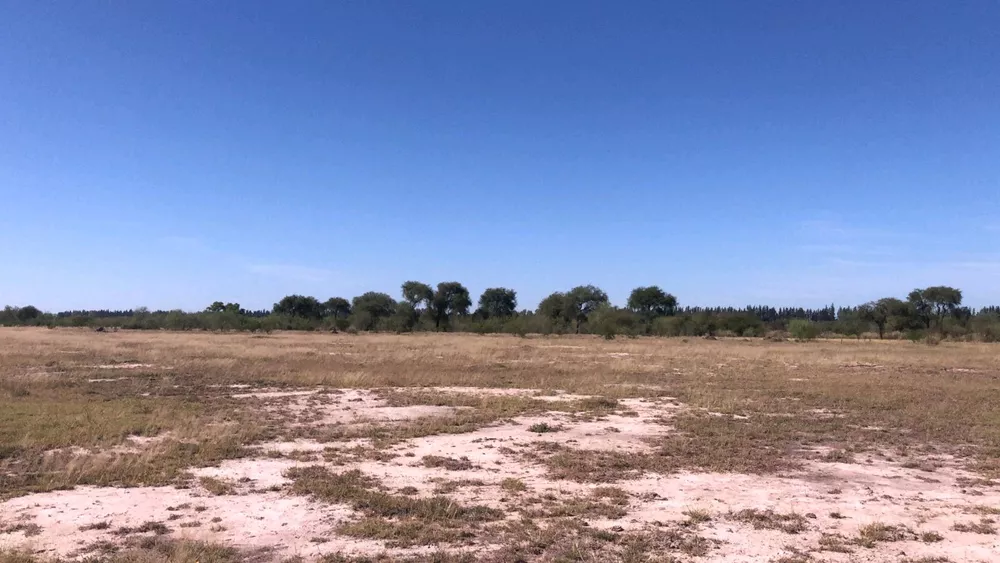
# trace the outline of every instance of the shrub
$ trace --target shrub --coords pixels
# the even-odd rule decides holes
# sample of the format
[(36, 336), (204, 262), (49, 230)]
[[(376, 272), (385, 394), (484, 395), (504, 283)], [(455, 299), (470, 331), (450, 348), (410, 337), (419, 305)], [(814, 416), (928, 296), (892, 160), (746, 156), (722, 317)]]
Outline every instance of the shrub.
[(792, 337), (798, 340), (813, 340), (819, 336), (820, 332), (819, 327), (813, 322), (803, 319), (792, 319), (788, 325), (788, 330)]

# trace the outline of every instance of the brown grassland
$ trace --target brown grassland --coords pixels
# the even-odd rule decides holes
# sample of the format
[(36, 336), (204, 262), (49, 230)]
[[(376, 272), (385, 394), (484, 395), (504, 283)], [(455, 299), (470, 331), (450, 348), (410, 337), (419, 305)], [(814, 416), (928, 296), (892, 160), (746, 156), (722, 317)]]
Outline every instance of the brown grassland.
[[(933, 346), (902, 341), (767, 342), (759, 339), (698, 339), (480, 336), (466, 334), (186, 333), (0, 328), (0, 563), (70, 559), (150, 562), (276, 560), (373, 561), (986, 561), (998, 545), (993, 520), (1000, 511), (1000, 345), (946, 342)], [(265, 503), (248, 512), (289, 504), (315, 520), (300, 545), (280, 534), (274, 546), (248, 541), (228, 508), (258, 498)], [(57, 516), (55, 507), (70, 507), (71, 497), (112, 499), (127, 493), (190, 496), (188, 510), (181, 498), (144, 523), (125, 516)], [(815, 500), (787, 506), (778, 485), (794, 490)], [(907, 490), (851, 500), (886, 483)], [(701, 497), (684, 488), (697, 482), (706, 492)], [(925, 498), (937, 503), (932, 510), (917, 507)], [(761, 504), (750, 503), (747, 491), (757, 491)], [(262, 476), (276, 466), (271, 482)]]

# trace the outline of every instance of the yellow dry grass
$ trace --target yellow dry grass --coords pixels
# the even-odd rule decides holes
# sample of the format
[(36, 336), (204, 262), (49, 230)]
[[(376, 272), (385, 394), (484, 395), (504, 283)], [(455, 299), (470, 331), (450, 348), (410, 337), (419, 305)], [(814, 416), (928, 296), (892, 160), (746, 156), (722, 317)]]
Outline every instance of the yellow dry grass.
[[(0, 329), (0, 498), (82, 484), (109, 485), (168, 484), (190, 479), (185, 469), (248, 454), (246, 446), (279, 437), (372, 438), (370, 449), (357, 454), (376, 458), (382, 445), (429, 434), (467, 432), (502, 419), (545, 410), (558, 410), (589, 418), (622, 411), (619, 398), (660, 397), (685, 406), (664, 422), (675, 430), (653, 439), (649, 452), (636, 454), (582, 450), (555, 444), (524, 454), (546, 467), (550, 478), (607, 483), (648, 472), (667, 473), (683, 469), (767, 473), (792, 467), (806, 456), (846, 462), (888, 450), (913, 467), (934, 467), (922, 459), (930, 454), (955, 454), (989, 480), (1000, 472), (1000, 345), (969, 343), (915, 344), (910, 342), (833, 340), (802, 343), (739, 339), (710, 340), (646, 338), (607, 340), (585, 336), (520, 337), (470, 334), (354, 335), (317, 333), (92, 332), (87, 329)], [(279, 413), (258, 408), (262, 403), (231, 396), (246, 389), (311, 388), (372, 388), (391, 405), (438, 405), (464, 407), (453, 414), (363, 426), (293, 428)], [(160, 551), (141, 551), (148, 560), (185, 561), (192, 555), (226, 560), (244, 555), (197, 544), (162, 544)], [(590, 397), (550, 402), (529, 395), (443, 394), (440, 387), (507, 388), (567, 392)], [(598, 509), (617, 514), (616, 503), (587, 497), (575, 505), (545, 507), (546, 513), (571, 515)], [(356, 535), (408, 534), (402, 527), (386, 528), (378, 512)], [(376, 494), (358, 488), (348, 491), (366, 500)], [(524, 537), (548, 533), (525, 524)], [(416, 503), (385, 494), (384, 503)], [(512, 482), (504, 487), (519, 495), (525, 485)], [(13, 552), (0, 555), (0, 561), (20, 561)], [(153, 440), (136, 449), (130, 438)], [(624, 542), (614, 549), (641, 548)]]

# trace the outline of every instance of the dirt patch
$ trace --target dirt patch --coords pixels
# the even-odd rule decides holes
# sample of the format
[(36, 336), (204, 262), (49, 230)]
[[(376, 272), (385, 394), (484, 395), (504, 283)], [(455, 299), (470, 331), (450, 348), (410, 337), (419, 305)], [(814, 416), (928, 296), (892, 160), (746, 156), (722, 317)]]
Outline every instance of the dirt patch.
[[(912, 560), (991, 561), (1000, 546), (992, 520), (1000, 513), (1000, 490), (992, 481), (962, 469), (963, 460), (945, 455), (894, 454), (832, 448), (809, 450), (796, 470), (777, 475), (675, 471), (690, 466), (656, 467), (687, 415), (702, 413), (687, 424), (746, 425), (765, 416), (736, 414), (733, 403), (694, 408), (670, 398), (605, 399), (599, 396), (523, 388), (417, 387), (425, 393), (531, 398), (552, 402), (507, 412), (453, 432), (428, 435), (413, 433), (393, 441), (303, 439), (293, 431), (306, 427), (342, 428), (365, 424), (393, 429), (422, 419), (472, 412), (476, 407), (392, 403), (374, 390), (323, 388), (250, 388), (227, 384), (226, 399), (257, 410), (283, 439), (249, 446), (239, 459), (225, 459), (211, 467), (190, 468), (178, 487), (80, 488), (19, 497), (0, 504), (0, 522), (24, 523), (0, 528), (0, 547), (25, 547), (58, 556), (76, 556), (99, 541), (119, 545), (130, 536), (148, 534), (273, 551), (275, 560), (296, 556), (311, 560), (333, 553), (410, 555), (438, 549), (482, 555), (509, 549), (508, 538), (523, 538), (529, 544), (572, 523), (573, 542), (601, 551), (595, 540), (611, 546), (660, 547), (714, 562), (817, 561), (897, 561), (902, 553)], [(613, 479), (585, 479), (573, 471), (555, 472), (538, 452), (600, 461)], [(116, 447), (140, 456), (171, 435), (166, 432), (153, 437), (133, 438)], [(807, 418), (836, 424), (844, 415), (831, 407), (802, 409)], [(466, 530), (461, 515), (488, 514)], [(631, 467), (628, 461), (644, 455), (654, 463)], [(360, 475), (352, 485), (336, 480), (345, 475)], [(428, 524), (437, 525), (438, 536), (425, 531)]]

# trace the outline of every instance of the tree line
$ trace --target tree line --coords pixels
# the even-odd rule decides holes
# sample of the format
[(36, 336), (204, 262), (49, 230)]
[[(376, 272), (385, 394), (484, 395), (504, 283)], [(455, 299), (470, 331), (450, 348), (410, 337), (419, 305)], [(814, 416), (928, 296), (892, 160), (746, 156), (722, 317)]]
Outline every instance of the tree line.
[(905, 298), (887, 297), (852, 307), (827, 306), (817, 309), (755, 305), (744, 307), (682, 307), (675, 296), (655, 285), (634, 288), (623, 307), (612, 305), (605, 291), (590, 284), (548, 294), (534, 310), (518, 310), (517, 292), (501, 286), (485, 289), (474, 304), (468, 288), (454, 280), (433, 285), (411, 280), (400, 285), (399, 300), (386, 293), (370, 291), (352, 298), (332, 297), (322, 301), (313, 296), (287, 295), (267, 310), (246, 310), (238, 303), (217, 301), (198, 312), (150, 310), (143, 308), (127, 310), (89, 310), (46, 313), (33, 306), (7, 307), (0, 311), (0, 325), (115, 327), (130, 329), (217, 330), (304, 330), (412, 332), (417, 331), (457, 331), (482, 333), (541, 334), (587, 333), (608, 337), (652, 335), (665, 336), (772, 336), (808, 339), (825, 334), (837, 336), (917, 339), (928, 337), (1000, 341), (1000, 306), (972, 309), (962, 305), (962, 290), (943, 285), (912, 290)]

